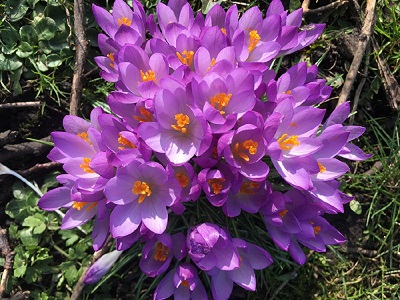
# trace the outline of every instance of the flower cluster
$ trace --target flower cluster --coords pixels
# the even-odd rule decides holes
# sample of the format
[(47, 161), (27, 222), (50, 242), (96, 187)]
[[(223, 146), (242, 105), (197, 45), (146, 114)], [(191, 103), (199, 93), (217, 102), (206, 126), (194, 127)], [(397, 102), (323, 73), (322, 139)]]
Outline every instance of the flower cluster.
[[(154, 299), (165, 299), (173, 295), (178, 299), (207, 299), (207, 293), (197, 273), (209, 275), (213, 299), (229, 299), (234, 283), (250, 291), (256, 290), (255, 270), (266, 268), (273, 262), (271, 256), (261, 247), (229, 234), (228, 228), (203, 220), (195, 220), (199, 224), (187, 228), (187, 232), (176, 232), (168, 222), (169, 214), (182, 214), (190, 202), (201, 201), (200, 206), (209, 205), (218, 208), (229, 218), (238, 217), (243, 211), (262, 216), (266, 229), (277, 246), (286, 251), (301, 265), (307, 260), (299, 244), (317, 251), (325, 251), (325, 246), (344, 242), (344, 237), (322, 217), (324, 213), (343, 213), (343, 205), (352, 199), (338, 190), (339, 183), (336, 179), (348, 171), (347, 165), (335, 157), (360, 160), (370, 157), (350, 142), (365, 132), (363, 127), (341, 125), (349, 114), (349, 103), (344, 103), (323, 122), (325, 110), (316, 107), (330, 96), (331, 88), (317, 77), (317, 68), (300, 61), (278, 77), (272, 69), (274, 59), (306, 47), (321, 34), (324, 24), (314, 24), (301, 28), (302, 9), (287, 13), (279, 0), (273, 0), (264, 17), (258, 7), (252, 7), (240, 16), (235, 5), (226, 11), (216, 3), (206, 15), (195, 14), (186, 0), (170, 0), (168, 4), (157, 3), (157, 24), (153, 15), (147, 16), (141, 4), (134, 0), (132, 9), (122, 0), (115, 0), (112, 13), (93, 4), (94, 18), (105, 33), (99, 35), (98, 42), (102, 55), (95, 58), (104, 80), (115, 83), (116, 90), (111, 93), (107, 100), (113, 114), (109, 114), (98, 108), (93, 109), (89, 122), (75, 116), (66, 116), (63, 123), (65, 131), (51, 133), (55, 145), (48, 158), (62, 164), (66, 174), (56, 177), (62, 186), (46, 193), (39, 201), (39, 206), (44, 210), (68, 209), (62, 223), (62, 229), (77, 227), (94, 218), (93, 245), (96, 251), (103, 246), (109, 234), (115, 239), (118, 252), (127, 249), (140, 240), (144, 243), (140, 264), (141, 270), (150, 277), (163, 276), (154, 294)], [(290, 187), (286, 193), (274, 191), (268, 177), (272, 166)], [(111, 265), (120, 255), (113, 254), (107, 265)], [(96, 269), (92, 274), (104, 274)]]

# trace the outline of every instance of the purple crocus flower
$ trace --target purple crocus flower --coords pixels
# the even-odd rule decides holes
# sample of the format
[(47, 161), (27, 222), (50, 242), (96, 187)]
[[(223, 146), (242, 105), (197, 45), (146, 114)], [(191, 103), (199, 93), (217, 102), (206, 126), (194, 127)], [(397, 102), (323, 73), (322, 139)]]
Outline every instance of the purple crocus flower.
[(215, 268), (207, 272), (211, 277), (211, 289), (214, 300), (222, 300), (229, 299), (232, 292), (234, 282), (243, 288), (250, 291), (256, 291), (256, 279), (254, 270), (260, 270), (266, 268), (274, 261), (267, 251), (256, 245), (246, 242), (243, 240), (235, 238), (233, 241), (238, 250), (240, 257), (240, 265), (237, 269), (225, 271)]
[(155, 235), (154, 237), (147, 241), (143, 248), (142, 253), (142, 257), (139, 263), (140, 268), (146, 275), (151, 277), (155, 277), (164, 272), (168, 268), (173, 257), (173, 250), (172, 252), (173, 244), (172, 238), (168, 233), (164, 233), (160, 235)]
[(191, 101), (183, 87), (173, 81), (169, 81), (175, 86), (170, 86), (170, 89), (163, 89), (156, 95), (155, 102), (155, 113), (158, 122), (145, 122), (140, 125), (138, 129), (139, 136), (143, 139), (150, 148), (159, 153), (164, 153), (168, 159), (172, 164), (179, 165), (186, 163), (195, 155), (200, 155), (209, 147), (211, 140), (211, 135), (210, 130), (200, 110), (190, 105)]
[(136, 230), (142, 222), (151, 231), (157, 234), (162, 234), (166, 229), (168, 218), (167, 206), (171, 206), (177, 201), (181, 192), (181, 188), (178, 182), (173, 178), (169, 178), (165, 170), (160, 164), (153, 162), (147, 162), (137, 159), (125, 166), (118, 169), (115, 177), (108, 182), (105, 188), (105, 194), (110, 201), (117, 205), (113, 210), (110, 217), (110, 231), (113, 237), (122, 237), (130, 234)]
[(84, 282), (85, 285), (93, 284), (99, 281), (109, 271), (118, 259), (122, 253), (122, 251), (115, 250), (111, 252), (106, 254), (105, 254), (98, 259), (89, 269), (85, 275)]
[(210, 270), (215, 267), (221, 270), (232, 270), (238, 268), (240, 265), (240, 256), (228, 232), (214, 224), (210, 223), (203, 223), (191, 228), (188, 233), (187, 240), (188, 253), (193, 262), (202, 270)]
[(208, 299), (206, 291), (203, 285), (198, 276), (196, 268), (192, 265), (188, 263), (180, 263), (176, 268), (169, 271), (159, 283), (154, 294), (154, 300), (162, 299), (166, 299), (173, 295), (174, 295), (174, 299), (180, 300), (193, 299), (193, 300), (200, 299)]

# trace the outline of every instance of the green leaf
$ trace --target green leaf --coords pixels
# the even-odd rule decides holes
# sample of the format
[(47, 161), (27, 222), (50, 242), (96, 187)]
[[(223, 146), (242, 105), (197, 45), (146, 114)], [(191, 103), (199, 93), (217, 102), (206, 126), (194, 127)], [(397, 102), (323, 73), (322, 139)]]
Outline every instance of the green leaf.
[(14, 56), (7, 58), (1, 53), (0, 54), (0, 71), (11, 71), (16, 70), (22, 66), (23, 64), (19, 59), (18, 57)]
[(29, 43), (25, 42), (21, 42), (21, 43), (17, 50), (16, 55), (21, 58), (25, 58), (29, 56), (33, 53), (33, 48), (31, 47)]
[(62, 60), (60, 56), (57, 54), (51, 54), (47, 56), (47, 66), (53, 68), (60, 66), (62, 64)]
[(38, 39), (41, 40), (48, 40), (52, 39), (56, 35), (57, 27), (57, 26), (55, 22), (52, 18), (46, 17), (39, 17), (35, 18), (35, 29), (38, 33)]
[(362, 212), (362, 207), (360, 203), (356, 200), (352, 200), (350, 203), (350, 209), (355, 213), (358, 215), (360, 215)]
[(70, 267), (69, 267), (65, 273), (65, 277), (69, 285), (73, 285), (76, 281), (78, 277), (78, 273), (77, 268), (73, 265)]
[(5, 44), (11, 46), (16, 46), (19, 40), (19, 35), (16, 29), (13, 28), (11, 24), (6, 27), (1, 29), (0, 34), (0, 38), (3, 42)]
[(23, 265), (14, 269), (14, 277), (19, 278), (23, 276), (24, 276), (24, 275), (26, 271), (27, 267), (26, 265)]
[(70, 47), (68, 43), (68, 33), (64, 32), (62, 33), (57, 33), (55, 37), (49, 41), (48, 42), (50, 49), (54, 51), (60, 51), (63, 49), (68, 48)]
[(7, 0), (5, 11), (9, 18), (10, 22), (15, 22), (23, 18), (27, 12), (29, 8), (29, 7), (26, 2), (26, 0)]
[(40, 0), (26, 0), (27, 3), (30, 7), (31, 8), (33, 9), (35, 6)]
[(23, 226), (32, 228), (33, 230), (33, 234), (38, 234), (42, 233), (46, 229), (46, 225), (44, 221), (44, 216), (43, 216), (39, 214), (35, 214), (34, 216), (30, 216), (25, 219), (22, 224)]
[(5, 211), (7, 215), (14, 219), (18, 218), (19, 214), (21, 214), (27, 207), (26, 202), (22, 200), (12, 200), (6, 205), (6, 209)]
[(30, 25), (25, 25), (20, 28), (19, 32), (21, 40), (22, 41), (29, 43), (31, 46), (36, 45), (38, 40), (38, 36), (36, 31), (34, 27)]
[(19, 232), (19, 237), (21, 241), (24, 246), (31, 246), (35, 247), (38, 246), (39, 243), (41, 238), (40, 235), (34, 234), (32, 228), (28, 228), (20, 231)]

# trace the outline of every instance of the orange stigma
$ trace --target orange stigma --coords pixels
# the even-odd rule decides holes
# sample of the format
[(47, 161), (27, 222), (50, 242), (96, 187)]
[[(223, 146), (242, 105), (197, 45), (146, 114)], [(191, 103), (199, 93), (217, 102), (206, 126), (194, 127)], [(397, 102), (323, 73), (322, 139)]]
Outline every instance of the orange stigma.
[(175, 178), (177, 179), (183, 189), (184, 188), (189, 185), (189, 179), (185, 174), (180, 172), (175, 174)]
[(94, 172), (89, 166), (89, 164), (91, 160), (91, 159), (86, 157), (82, 159), (83, 163), (79, 165), (83, 170), (84, 172), (89, 173), (94, 173)]
[(118, 149), (121, 150), (128, 148), (137, 148), (132, 142), (127, 139), (123, 137), (121, 133), (119, 133), (118, 143), (122, 145), (123, 146), (119, 146)]
[(298, 141), (298, 137), (297, 135), (293, 135), (287, 138), (288, 134), (284, 134), (277, 140), (279, 144), (279, 145), (282, 150), (290, 150), (294, 147), (300, 145), (300, 142)]
[(176, 52), (176, 54), (179, 60), (182, 64), (187, 64), (185, 65), (191, 66), (193, 62), (194, 52), (195, 51), (190, 51), (184, 50), (182, 53)]
[(185, 134), (187, 131), (186, 125), (190, 124), (190, 121), (189, 116), (180, 113), (175, 115), (176, 125), (171, 125), (172, 128)]
[(240, 189), (240, 193), (245, 194), (254, 195), (255, 193), (254, 189), (260, 188), (259, 187), (259, 183), (255, 182), (250, 182), (244, 181), (241, 186)]
[(150, 70), (146, 72), (143, 72), (141, 69), (140, 71), (142, 82), (152, 81), (156, 82), (156, 77), (154, 71)]
[(255, 49), (256, 45), (258, 44), (261, 39), (257, 31), (258, 30), (251, 30), (249, 34), (249, 42), (248, 51), (251, 52)]
[(143, 107), (142, 107), (139, 109), (140, 113), (143, 117), (138, 116), (134, 116), (134, 119), (140, 122), (151, 122), (153, 121), (153, 117), (152, 113), (145, 108)]
[(144, 200), (146, 196), (150, 196), (152, 192), (149, 185), (146, 182), (136, 181), (133, 186), (132, 191), (135, 195), (140, 195), (138, 201), (138, 203), (142, 203)]
[(222, 109), (228, 105), (231, 98), (232, 94), (220, 93), (215, 95), (210, 99), (210, 104), (216, 109), (220, 111), (220, 114), (225, 114), (225, 111)]
[(130, 26), (132, 22), (132, 20), (130, 20), (130, 19), (126, 17), (123, 17), (118, 19), (118, 24), (119, 26), (123, 25)]
[(222, 183), (226, 181), (225, 180), (224, 178), (214, 178), (212, 179), (208, 179), (207, 181), (211, 188), (214, 194), (219, 194), (223, 188)]
[(154, 259), (154, 260), (163, 262), (166, 261), (168, 253), (169, 253), (169, 248), (161, 243), (162, 242), (157, 242), (157, 248), (155, 253), (153, 257)]
[(257, 153), (258, 143), (254, 141), (251, 139), (245, 141), (241, 143), (236, 143), (233, 148), (233, 154), (240, 157), (247, 162), (251, 159), (249, 157), (246, 153), (246, 152), (251, 155), (253, 155)]
[(73, 208), (80, 211), (83, 208), (88, 205), (89, 205), (86, 209), (87, 212), (91, 210), (92, 209), (97, 206), (97, 202), (75, 202), (74, 200), (72, 207)]

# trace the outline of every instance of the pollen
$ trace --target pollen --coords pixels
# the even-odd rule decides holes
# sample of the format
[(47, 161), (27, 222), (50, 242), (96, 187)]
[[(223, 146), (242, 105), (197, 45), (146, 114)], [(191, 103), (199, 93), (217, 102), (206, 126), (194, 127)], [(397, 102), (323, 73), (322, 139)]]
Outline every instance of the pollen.
[(119, 133), (118, 143), (122, 145), (118, 147), (119, 150), (123, 150), (127, 148), (137, 148), (132, 142), (127, 139), (123, 137), (121, 133)]
[(223, 34), (226, 35), (227, 35), (227, 32), (225, 28), (222, 28), (220, 29)]
[(245, 142), (235, 144), (233, 150), (234, 154), (240, 157), (247, 162), (251, 159), (249, 157), (247, 154), (253, 155), (257, 153), (258, 147), (258, 142), (256, 142), (251, 139), (247, 140), (243, 141)]
[(134, 119), (140, 122), (152, 122), (153, 120), (153, 116), (151, 112), (146, 109), (146, 108), (143, 107), (139, 109), (140, 114), (144, 117), (138, 116), (134, 116)]
[(208, 72), (211, 68), (212, 67), (216, 64), (216, 59), (214, 58), (212, 58), (210, 64), (210, 65), (207, 69)]
[(149, 185), (145, 182), (140, 181), (136, 181), (132, 189), (133, 194), (138, 195), (140, 195), (138, 201), (138, 203), (142, 203), (144, 200), (146, 196), (150, 196), (152, 192)]
[(107, 58), (110, 59), (111, 63), (108, 65), (112, 68), (114, 68), (114, 61), (115, 63), (114, 57), (114, 53), (109, 53), (108, 55), (107, 53)]
[(279, 215), (281, 219), (283, 219), (287, 213), (289, 211), (286, 209), (282, 210), (284, 211), (279, 212)]
[(215, 109), (219, 110), (221, 115), (225, 114), (225, 112), (223, 109), (229, 104), (232, 94), (220, 93), (210, 98), (210, 103)]
[(81, 210), (86, 206), (89, 206), (85, 209), (87, 212), (89, 211), (95, 207), (97, 206), (97, 202), (73, 202), (72, 208), (73, 208), (80, 211)]
[(132, 22), (132, 20), (130, 20), (130, 19), (126, 17), (123, 17), (118, 19), (118, 24), (119, 26), (123, 25), (130, 26)]
[(256, 182), (245, 182), (247, 181), (243, 182), (240, 188), (240, 193), (243, 194), (254, 195), (255, 193), (254, 189), (255, 189), (259, 188), (259, 184)]
[(251, 52), (253, 51), (261, 39), (257, 31), (258, 30), (251, 30), (249, 34), (249, 42), (248, 51)]
[(89, 166), (89, 164), (91, 160), (91, 159), (86, 157), (82, 159), (83, 163), (79, 165), (84, 172), (89, 173), (94, 173), (94, 172)]
[(142, 82), (152, 81), (156, 82), (156, 77), (154, 71), (150, 70), (146, 72), (143, 72), (141, 69), (140, 71)]
[(169, 253), (169, 248), (161, 243), (162, 242), (157, 242), (157, 248), (155, 253), (153, 257), (154, 259), (154, 260), (162, 262), (166, 261), (167, 257), (167, 256)]
[(194, 52), (195, 51), (190, 51), (184, 50), (182, 53), (176, 52), (176, 54), (179, 60), (182, 64), (187, 64), (185, 65), (191, 66), (193, 62)]
[(84, 132), (77, 134), (77, 136), (83, 139), (83, 140), (91, 145), (92, 145), (92, 144), (87, 133), (88, 132)]
[(314, 234), (316, 235), (321, 231), (321, 227), (319, 226), (314, 226)]
[(189, 286), (190, 286), (188, 281), (187, 280), (183, 280), (181, 283), (181, 285), (185, 286), (185, 287), (189, 288)]
[(189, 183), (189, 178), (183, 173), (176, 173), (175, 176), (176, 180), (177, 179), (181, 186), (183, 188), (187, 187)]
[(294, 147), (300, 145), (300, 142), (298, 141), (298, 137), (297, 135), (293, 135), (287, 138), (288, 134), (284, 134), (277, 140), (279, 144), (279, 145), (282, 150), (290, 150)]
[(186, 125), (190, 124), (190, 121), (189, 116), (181, 113), (175, 115), (176, 125), (174, 124), (170, 126), (177, 131), (184, 133), (184, 134), (188, 132), (187, 131)]
[(218, 195), (221, 191), (223, 188), (222, 183), (226, 181), (225, 180), (224, 178), (214, 178), (212, 179), (208, 179), (207, 181), (212, 190), (214, 194)]
[(291, 95), (291, 90), (287, 90), (286, 92), (283, 92), (283, 94)]
[(318, 162), (318, 164), (320, 172), (321, 173), (325, 172), (327, 170), (325, 166), (322, 165), (322, 163)]

